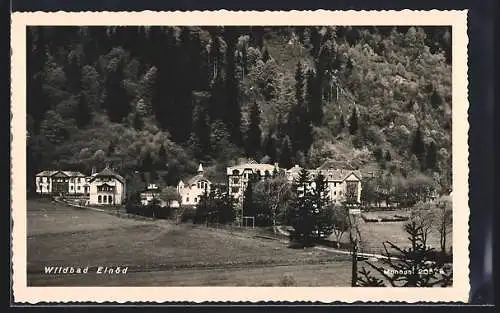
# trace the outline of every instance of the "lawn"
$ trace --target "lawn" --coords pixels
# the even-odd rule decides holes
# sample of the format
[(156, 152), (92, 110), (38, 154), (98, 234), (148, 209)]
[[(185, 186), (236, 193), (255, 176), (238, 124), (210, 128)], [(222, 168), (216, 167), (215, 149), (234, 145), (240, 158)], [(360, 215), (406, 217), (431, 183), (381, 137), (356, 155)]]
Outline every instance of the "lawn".
[[(384, 252), (383, 242), (389, 241), (400, 247), (406, 247), (410, 245), (409, 236), (404, 230), (404, 226), (408, 221), (369, 222), (365, 222), (360, 216), (358, 219), (358, 225), (361, 237), (361, 241), (360, 252), (379, 254), (383, 254)], [(370, 217), (380, 217), (378, 218), (388, 217), (396, 215), (401, 216), (409, 216), (409, 212), (404, 210), (386, 212), (386, 211), (362, 213)], [(440, 239), (439, 234), (435, 231), (431, 231), (428, 236), (427, 245), (439, 251), (440, 247)], [(450, 232), (447, 236), (447, 242), (449, 248), (452, 243), (452, 233), (450, 228)], [(344, 233), (341, 242), (348, 243), (349, 239), (348, 233)], [(337, 240), (333, 234), (328, 239), (333, 241)]]
[[(278, 241), (259, 239), (248, 235), (185, 224), (177, 225), (164, 220), (144, 221), (124, 218), (98, 212), (72, 208), (50, 202), (28, 201), (28, 248), (27, 255), (28, 285), (36, 286), (59, 285), (71, 286), (108, 285), (122, 285), (135, 286), (139, 285), (180, 286), (212, 285), (237, 286), (266, 286), (279, 285), (284, 275), (288, 274), (292, 276), (297, 286), (348, 286), (350, 282), (350, 268), (349, 256), (316, 249), (295, 250)], [(81, 275), (43, 274), (43, 266), (67, 266), (90, 267), (89, 274)], [(98, 266), (129, 266), (128, 272), (124, 275), (97, 275), (94, 270)]]

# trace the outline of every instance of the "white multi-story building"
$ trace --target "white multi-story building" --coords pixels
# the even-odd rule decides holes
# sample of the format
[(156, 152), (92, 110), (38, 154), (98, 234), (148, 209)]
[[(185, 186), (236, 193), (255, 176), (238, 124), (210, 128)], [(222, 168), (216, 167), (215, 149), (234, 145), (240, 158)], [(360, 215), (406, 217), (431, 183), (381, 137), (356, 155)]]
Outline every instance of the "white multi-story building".
[(270, 165), (272, 164), (262, 164), (250, 162), (248, 163), (242, 164), (227, 168), (228, 187), (228, 191), (231, 196), (236, 199), (241, 206), (243, 199), (244, 193), (249, 181), (252, 177), (257, 178), (260, 180), (273, 177), (274, 174), (279, 171), (278, 164)]
[(193, 177), (184, 179), (179, 181), (177, 188), (181, 200), (179, 204), (181, 206), (190, 206), (195, 207), (199, 202), (201, 197), (205, 192), (210, 193), (211, 188), (212, 184), (210, 180), (205, 176), (202, 164), (200, 164), (198, 169), (198, 173)]
[[(308, 187), (315, 189), (315, 184), (314, 180), (320, 172), (324, 176), (327, 183), (329, 201), (335, 203), (339, 203), (347, 199), (345, 197), (353, 197), (349, 200), (359, 203), (361, 202), (361, 193), (362, 189), (361, 184), (361, 173), (359, 170), (337, 169), (322, 166), (320, 168), (308, 171), (310, 175), (310, 182)], [(290, 183), (292, 183), (297, 179), (302, 168), (296, 164), (294, 167), (286, 171), (286, 175)]]
[(36, 174), (35, 178), (36, 192), (39, 194), (50, 194), (81, 195), (89, 195), (89, 189), (86, 185), (87, 180), (85, 175), (80, 172), (74, 171), (48, 170)]
[(140, 193), (141, 204), (143, 205), (147, 205), (154, 199), (160, 200), (160, 187), (155, 184), (148, 184), (147, 188)]
[(88, 182), (90, 186), (90, 192), (89, 205), (121, 205), (125, 198), (126, 186), (125, 179), (121, 176), (106, 166), (102, 171), (92, 175)]

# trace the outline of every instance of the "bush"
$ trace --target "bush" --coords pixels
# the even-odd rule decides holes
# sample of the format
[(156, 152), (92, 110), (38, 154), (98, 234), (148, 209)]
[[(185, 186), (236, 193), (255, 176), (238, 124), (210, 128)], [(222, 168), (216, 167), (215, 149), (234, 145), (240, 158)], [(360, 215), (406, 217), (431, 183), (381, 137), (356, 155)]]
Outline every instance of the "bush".
[(282, 286), (295, 286), (296, 284), (296, 282), (292, 274), (285, 274), (281, 279), (279, 285)]
[(167, 219), (172, 218), (174, 209), (169, 207), (162, 207), (158, 205), (145, 205), (147, 206), (136, 204), (128, 203), (126, 206), (126, 213), (133, 214), (141, 216), (162, 219)]
[(192, 210), (186, 209), (188, 210), (184, 210), (181, 215), (180, 220), (183, 223), (190, 222), (190, 221), (194, 223), (196, 222), (196, 215), (194, 210)]
[(169, 219), (173, 217), (174, 209), (170, 207), (162, 207), (158, 206), (156, 207), (155, 208), (155, 217), (161, 219)]

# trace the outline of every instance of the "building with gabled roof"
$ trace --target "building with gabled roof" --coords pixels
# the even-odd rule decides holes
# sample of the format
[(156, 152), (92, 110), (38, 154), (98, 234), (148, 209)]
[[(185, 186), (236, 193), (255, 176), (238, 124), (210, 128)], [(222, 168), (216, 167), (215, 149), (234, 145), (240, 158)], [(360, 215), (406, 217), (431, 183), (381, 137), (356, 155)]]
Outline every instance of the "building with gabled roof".
[(243, 202), (243, 196), (249, 181), (252, 178), (263, 180), (267, 178), (272, 178), (279, 170), (278, 164), (265, 164), (253, 162), (249, 162), (226, 168), (226, 173), (228, 181), (228, 191), (231, 196), (239, 202), (240, 206)]
[(87, 195), (89, 191), (86, 187), (86, 176), (80, 172), (76, 171), (50, 170), (45, 170), (35, 175), (36, 192), (39, 194), (54, 194)]
[[(321, 173), (325, 178), (328, 188), (328, 197), (331, 202), (336, 203), (340, 203), (346, 200), (350, 200), (350, 202), (361, 203), (361, 197), (362, 187), (361, 183), (362, 177), (360, 170), (331, 168), (328, 164), (324, 164), (316, 169), (308, 170), (311, 179), (309, 186), (314, 189), (315, 187), (314, 179)], [(285, 172), (289, 182), (292, 183), (298, 178), (299, 174), (302, 169), (298, 164)], [(348, 196), (351, 199), (347, 199)]]
[(200, 162), (197, 173), (194, 177), (188, 177), (180, 180), (177, 186), (177, 190), (179, 193), (181, 200), (179, 204), (182, 206), (196, 207), (200, 200), (200, 198), (205, 192), (209, 193), (211, 190), (212, 182), (205, 176), (202, 164)]
[(126, 191), (126, 183), (124, 178), (113, 170), (107, 166), (102, 171), (93, 174), (88, 181), (90, 189), (89, 205), (117, 205), (122, 204), (125, 199)]

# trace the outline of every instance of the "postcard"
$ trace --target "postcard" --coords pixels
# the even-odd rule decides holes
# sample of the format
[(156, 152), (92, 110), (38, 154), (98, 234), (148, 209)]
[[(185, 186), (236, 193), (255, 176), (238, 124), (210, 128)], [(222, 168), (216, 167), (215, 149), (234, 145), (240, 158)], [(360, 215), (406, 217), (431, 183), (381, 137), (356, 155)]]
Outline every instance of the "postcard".
[(113, 302), (283, 302), (312, 301), (321, 303), (370, 301), (437, 302), (466, 302), (469, 296), (469, 272), (467, 11), (220, 11), (177, 12), (40, 12), (12, 14), (11, 188), (13, 296), (16, 303)]

